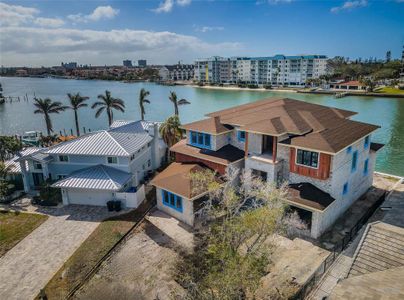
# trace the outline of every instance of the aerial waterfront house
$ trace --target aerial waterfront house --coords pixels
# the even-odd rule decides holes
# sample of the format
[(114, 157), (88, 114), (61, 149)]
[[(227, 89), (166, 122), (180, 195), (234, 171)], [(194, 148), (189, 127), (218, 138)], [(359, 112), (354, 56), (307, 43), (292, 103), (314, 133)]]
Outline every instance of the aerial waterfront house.
[(307, 79), (315, 79), (327, 73), (327, 57), (324, 55), (302, 55), (292, 56), (277, 55), (269, 57), (236, 57), (226, 58), (217, 56), (209, 58), (195, 60), (195, 80), (204, 83), (227, 84), (250, 84), (280, 86), (304, 86)]
[(159, 123), (144, 121), (115, 121), (108, 130), (96, 131), (62, 143), (46, 148), (28, 148), (22, 151), (19, 159), (24, 185), (25, 192), (30, 192), (38, 188), (47, 180), (54, 182), (52, 186), (61, 189), (64, 204), (106, 205), (108, 200), (121, 200), (126, 207), (137, 207), (139, 199), (134, 196), (139, 189), (143, 189), (142, 182), (149, 172), (159, 167), (165, 155), (166, 147), (158, 132)]
[(167, 182), (167, 173), (177, 173), (178, 183), (186, 179), (190, 170), (188, 164), (214, 170), (223, 175), (229, 166), (251, 170), (253, 174), (267, 181), (279, 184), (285, 181), (289, 184), (289, 204), (309, 226), (312, 237), (317, 238), (372, 185), (376, 153), (383, 145), (371, 142), (371, 135), (379, 126), (350, 120), (355, 112), (313, 104), (286, 98), (271, 98), (230, 108), (208, 114), (206, 119), (183, 125), (187, 137), (170, 148), (175, 155), (176, 164), (161, 173), (151, 182), (157, 187), (158, 207), (164, 207), (165, 211), (192, 226), (194, 221), (194, 208), (190, 203), (205, 195), (190, 195), (178, 191), (175, 182)]

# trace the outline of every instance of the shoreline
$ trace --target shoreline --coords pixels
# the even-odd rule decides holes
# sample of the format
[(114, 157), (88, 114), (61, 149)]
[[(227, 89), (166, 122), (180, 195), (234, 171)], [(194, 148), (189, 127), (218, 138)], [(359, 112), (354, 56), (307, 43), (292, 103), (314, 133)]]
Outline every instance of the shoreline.
[(182, 86), (187, 86), (195, 88), (206, 89), (226, 90), (237, 91), (248, 91), (267, 92), (286, 92), (297, 93), (298, 91), (299, 90), (285, 89), (279, 89), (275, 88), (271, 89), (259, 88), (243, 88), (235, 86), (227, 86), (229, 87), (221, 86), (200, 86), (192, 84), (188, 85), (184, 85)]

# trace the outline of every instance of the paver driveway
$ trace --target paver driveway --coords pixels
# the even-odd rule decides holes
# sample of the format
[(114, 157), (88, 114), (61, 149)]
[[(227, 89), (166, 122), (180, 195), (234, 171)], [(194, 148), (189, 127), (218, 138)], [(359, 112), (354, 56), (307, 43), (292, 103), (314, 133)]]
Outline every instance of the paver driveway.
[(101, 207), (79, 206), (71, 205), (62, 208), (50, 210), (49, 219), (40, 226), (13, 248), (0, 258), (0, 299), (33, 299), (47, 283), (63, 264), (92, 232), (98, 225), (101, 220), (111, 215), (106, 208)]

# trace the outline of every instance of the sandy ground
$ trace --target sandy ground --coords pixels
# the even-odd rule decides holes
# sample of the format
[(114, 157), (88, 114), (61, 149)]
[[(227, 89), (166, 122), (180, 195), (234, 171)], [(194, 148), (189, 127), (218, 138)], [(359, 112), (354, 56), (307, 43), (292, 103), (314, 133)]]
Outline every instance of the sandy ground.
[(174, 250), (176, 243), (168, 236), (148, 221), (145, 221), (130, 238), (103, 264), (99, 270), (81, 290), (75, 295), (75, 299), (95, 299), (99, 300), (108, 299), (172, 299), (172, 295), (183, 294), (182, 288), (172, 278), (174, 262), (178, 259), (178, 255)]

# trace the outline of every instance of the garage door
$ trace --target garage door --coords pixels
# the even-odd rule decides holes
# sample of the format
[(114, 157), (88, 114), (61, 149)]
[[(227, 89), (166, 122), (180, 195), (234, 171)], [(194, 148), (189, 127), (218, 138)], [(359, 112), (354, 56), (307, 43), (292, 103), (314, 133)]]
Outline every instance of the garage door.
[(107, 202), (108, 201), (112, 199), (112, 192), (106, 191), (76, 190), (70, 189), (69, 188), (68, 193), (69, 204), (93, 205), (98, 206), (105, 206)]

